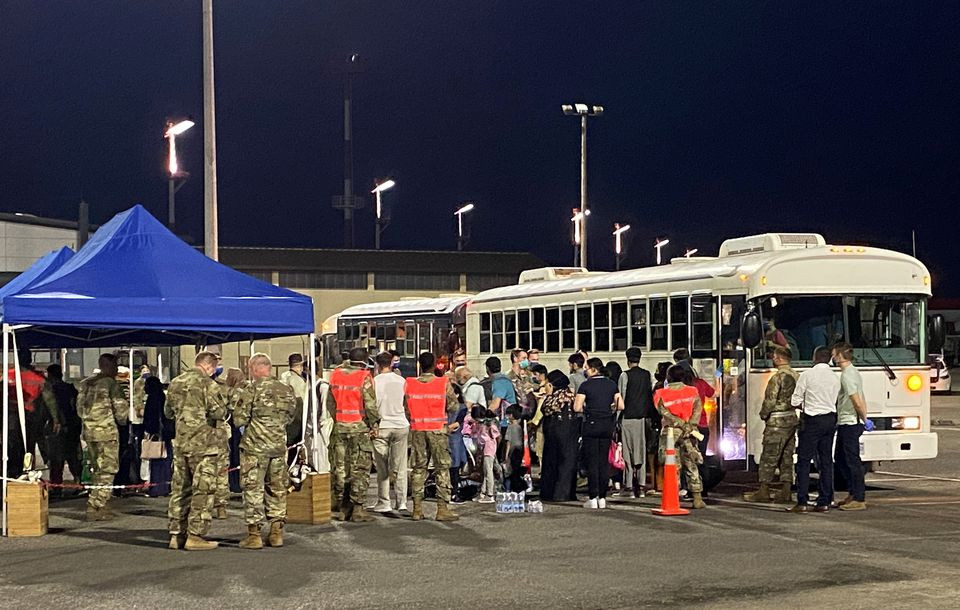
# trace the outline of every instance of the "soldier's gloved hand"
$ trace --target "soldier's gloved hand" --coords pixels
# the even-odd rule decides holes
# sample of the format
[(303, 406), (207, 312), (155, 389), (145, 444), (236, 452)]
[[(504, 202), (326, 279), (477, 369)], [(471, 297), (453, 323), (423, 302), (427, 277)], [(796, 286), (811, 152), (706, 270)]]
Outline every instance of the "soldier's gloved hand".
[(370, 436), (373, 440), (379, 437), (379, 426), (374, 426), (370, 431)]
[(864, 429), (869, 432), (874, 430), (875, 429), (875, 425), (873, 421), (869, 418), (865, 420)]

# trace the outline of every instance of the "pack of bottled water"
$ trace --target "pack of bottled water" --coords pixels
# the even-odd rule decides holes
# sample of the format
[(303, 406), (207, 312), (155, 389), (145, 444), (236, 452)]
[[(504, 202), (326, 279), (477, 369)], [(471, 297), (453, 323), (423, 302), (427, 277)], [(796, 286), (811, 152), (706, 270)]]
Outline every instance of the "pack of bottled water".
[(543, 505), (541, 501), (537, 500), (532, 500), (527, 503), (526, 508), (526, 512), (531, 513), (537, 513), (535, 514), (543, 513)]
[(496, 513), (524, 513), (526, 509), (525, 502), (525, 491), (518, 492), (498, 492), (496, 495)]

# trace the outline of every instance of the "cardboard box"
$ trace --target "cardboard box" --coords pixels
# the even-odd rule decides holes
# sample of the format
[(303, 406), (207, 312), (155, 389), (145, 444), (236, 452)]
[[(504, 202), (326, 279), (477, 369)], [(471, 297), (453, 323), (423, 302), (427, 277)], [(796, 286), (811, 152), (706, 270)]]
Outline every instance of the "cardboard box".
[(315, 473), (307, 476), (299, 491), (288, 494), (287, 499), (287, 521), (290, 523), (315, 525), (329, 523), (331, 516), (331, 504), (330, 473)]
[(9, 481), (8, 486), (7, 500), (8, 520), (8, 536), (13, 537), (41, 536), (46, 534), (48, 530), (49, 508), (49, 497), (48, 490), (36, 482)]

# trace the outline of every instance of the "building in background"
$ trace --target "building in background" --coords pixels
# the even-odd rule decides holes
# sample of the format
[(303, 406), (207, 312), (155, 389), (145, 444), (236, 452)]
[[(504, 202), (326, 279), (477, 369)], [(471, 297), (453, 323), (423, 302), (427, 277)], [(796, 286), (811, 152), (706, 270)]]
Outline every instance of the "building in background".
[(78, 221), (72, 221), (44, 218), (22, 213), (0, 213), (0, 285), (4, 285), (43, 256), (50, 252), (67, 246), (76, 251), (78, 240)]

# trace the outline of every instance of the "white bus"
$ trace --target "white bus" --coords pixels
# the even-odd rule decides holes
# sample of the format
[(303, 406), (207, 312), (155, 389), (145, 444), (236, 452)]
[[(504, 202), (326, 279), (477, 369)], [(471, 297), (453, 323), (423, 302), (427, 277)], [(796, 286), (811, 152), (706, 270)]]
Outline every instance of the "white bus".
[[(766, 383), (774, 370), (767, 356), (770, 341), (788, 344), (794, 354), (793, 367), (800, 372), (810, 367), (814, 349), (846, 339), (855, 347), (855, 361), (862, 374), (869, 415), (877, 429), (862, 436), (861, 454), (864, 461), (934, 458), (939, 444), (930, 422), (930, 371), (924, 355), (939, 347), (926, 339), (926, 300), (931, 294), (929, 271), (911, 256), (872, 247), (827, 245), (819, 234), (766, 234), (724, 241), (717, 257), (678, 258), (663, 266), (607, 273), (563, 273), (556, 279), (547, 271), (523, 274), (519, 284), (480, 292), (467, 304), (466, 341), (469, 365), (482, 372), (484, 360), (494, 354), (506, 364), (512, 347), (538, 348), (543, 365), (567, 371), (567, 356), (580, 348), (604, 360), (624, 361), (624, 349), (636, 345), (644, 351), (642, 366), (652, 371), (678, 348), (688, 348), (702, 378), (715, 382), (716, 398), (707, 402), (711, 432), (708, 454), (717, 455), (725, 468), (747, 468), (760, 456), (763, 424), (758, 415)], [(936, 325), (933, 335), (942, 335), (942, 325)]]

